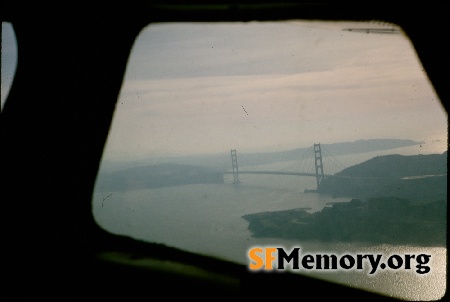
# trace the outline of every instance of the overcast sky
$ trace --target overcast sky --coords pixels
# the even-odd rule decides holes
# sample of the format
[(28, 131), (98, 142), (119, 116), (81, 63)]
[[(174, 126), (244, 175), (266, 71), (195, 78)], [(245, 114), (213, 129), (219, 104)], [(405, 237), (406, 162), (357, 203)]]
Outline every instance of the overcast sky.
[[(327, 23), (290, 21), (285, 22), (213, 23), (167, 23), (150, 25), (141, 32), (132, 50), (105, 153), (104, 159), (141, 159), (156, 156), (227, 152), (234, 147), (241, 152), (278, 151), (310, 146), (314, 143), (329, 143), (378, 138), (398, 138), (425, 141), (441, 139), (445, 142), (447, 137), (447, 116), (423, 71), (410, 42), (402, 32), (390, 34), (352, 32), (341, 29), (392, 26), (376, 24)], [(4, 73), (14, 66), (14, 46), (10, 43), (8, 26), (3, 26), (2, 107), (9, 81)]]

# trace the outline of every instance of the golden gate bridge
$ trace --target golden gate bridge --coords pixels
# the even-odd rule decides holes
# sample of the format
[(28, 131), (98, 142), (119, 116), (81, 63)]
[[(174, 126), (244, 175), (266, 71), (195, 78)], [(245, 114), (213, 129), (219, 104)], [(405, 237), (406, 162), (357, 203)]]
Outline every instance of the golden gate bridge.
[[(244, 174), (261, 174), (284, 175), (290, 175), (315, 177), (317, 182), (317, 189), (318, 189), (323, 179), (329, 177), (337, 177), (334, 175), (324, 173), (324, 163), (323, 148), (319, 143), (313, 145), (311, 148), (307, 148), (303, 155), (295, 162), (289, 162), (289, 164), (283, 168), (279, 169), (265, 170), (261, 169), (261, 165), (255, 165), (246, 160), (244, 156), (240, 156), (240, 164), (238, 165), (237, 149), (231, 149), (231, 171), (224, 172), (224, 174), (233, 174), (233, 183), (240, 183), (239, 175)], [(336, 167), (341, 170), (345, 167), (335, 158), (329, 154), (328, 159), (332, 159), (332, 164)], [(313, 157), (314, 161), (310, 161)]]

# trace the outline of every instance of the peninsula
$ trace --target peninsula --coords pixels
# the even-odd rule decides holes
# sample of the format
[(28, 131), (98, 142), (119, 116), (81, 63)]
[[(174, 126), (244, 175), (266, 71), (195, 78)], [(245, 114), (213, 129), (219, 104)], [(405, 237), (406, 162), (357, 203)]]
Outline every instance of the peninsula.
[(394, 244), (424, 246), (446, 246), (447, 202), (447, 151), (442, 154), (437, 154), (410, 156), (393, 155), (381, 156), (343, 170), (336, 178), (324, 179), (319, 192), (337, 196), (349, 197), (349, 201), (333, 203), (318, 212), (311, 213), (304, 209), (296, 209), (281, 211), (253, 213), (241, 217), (249, 222), (248, 230), (252, 231), (254, 237), (268, 237), (301, 240), (315, 240), (329, 242), (359, 242), (369, 244)]

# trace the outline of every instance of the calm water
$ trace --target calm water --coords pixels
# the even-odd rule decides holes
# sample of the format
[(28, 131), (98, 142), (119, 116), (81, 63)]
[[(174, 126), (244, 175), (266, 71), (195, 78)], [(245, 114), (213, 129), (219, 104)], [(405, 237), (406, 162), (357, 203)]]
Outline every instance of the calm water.
[[(103, 192), (101, 188), (101, 179), (98, 180), (93, 202), (94, 215), (101, 226), (112, 233), (123, 234), (136, 238), (159, 243), (206, 255), (248, 264), (247, 252), (250, 247), (265, 246), (301, 247), (302, 254), (309, 252), (335, 254), (378, 253), (386, 257), (391, 254), (422, 253), (431, 254), (431, 272), (424, 275), (417, 274), (414, 269), (409, 270), (381, 271), (374, 275), (369, 275), (367, 271), (351, 270), (319, 273), (314, 271), (300, 273), (408, 300), (432, 300), (441, 298), (446, 289), (446, 248), (384, 245), (368, 246), (357, 244), (334, 244), (319, 242), (300, 242), (270, 238), (254, 238), (248, 228), (248, 223), (241, 216), (245, 214), (267, 211), (283, 210), (301, 207), (311, 207), (310, 212), (319, 211), (330, 201), (337, 202), (349, 201), (349, 198), (338, 198), (334, 199), (329, 196), (315, 193), (304, 193), (304, 189), (314, 189), (317, 181), (313, 177), (258, 175), (240, 175), (241, 184), (233, 186), (231, 176), (226, 176), (224, 184), (201, 184), (142, 190), (137, 190), (120, 193)], [(401, 150), (404, 154), (415, 151), (418, 147), (408, 147)], [(374, 154), (362, 154), (352, 158), (362, 157), (362, 160), (372, 158)], [(341, 162), (345, 162), (345, 157), (340, 157)]]

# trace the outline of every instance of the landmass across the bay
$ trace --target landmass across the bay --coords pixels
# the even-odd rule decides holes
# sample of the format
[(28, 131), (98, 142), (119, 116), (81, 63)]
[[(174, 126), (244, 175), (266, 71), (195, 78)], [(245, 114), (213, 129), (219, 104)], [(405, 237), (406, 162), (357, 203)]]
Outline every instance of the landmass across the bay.
[[(141, 189), (150, 189), (181, 185), (198, 184), (224, 183), (223, 173), (232, 166), (228, 149), (224, 154), (216, 155), (212, 154), (206, 155), (154, 158), (140, 161), (122, 162), (114, 162), (106, 161), (102, 162), (102, 168), (98, 177), (102, 183), (101, 187), (108, 191), (121, 191)], [(397, 149), (401, 147), (417, 145), (421, 143), (412, 140), (394, 139), (374, 139), (370, 140), (360, 140), (352, 142), (335, 143), (322, 145), (335, 155), (362, 153), (371, 151)], [(296, 160), (304, 154), (309, 147), (277, 152), (242, 153), (238, 156), (243, 156), (254, 165)], [(244, 165), (241, 161), (240, 166)]]
[[(108, 173), (122, 171), (135, 167), (150, 167), (164, 163), (174, 163), (184, 165), (209, 167), (218, 170), (231, 167), (230, 152), (231, 149), (237, 149), (240, 159), (242, 156), (254, 165), (275, 163), (289, 161), (295, 161), (302, 157), (312, 146), (310, 146), (281, 151), (269, 152), (264, 151), (251, 153), (246, 152), (237, 146), (229, 146), (231, 148), (220, 153), (212, 154), (173, 156), (167, 156), (149, 157), (145, 159), (128, 161), (113, 161), (105, 159), (102, 162), (102, 172)], [(369, 152), (388, 150), (393, 150), (404, 147), (419, 146), (424, 143), (408, 139), (366, 139), (347, 142), (324, 144), (322, 142), (321, 146), (335, 156), (353, 154), (359, 154)], [(245, 163), (241, 162), (238, 164), (242, 165)], [(224, 160), (227, 162), (224, 167)]]
[(310, 213), (305, 209), (295, 209), (282, 211), (255, 213), (241, 216), (250, 223), (248, 227), (255, 237), (264, 237), (341, 242), (357, 242), (373, 244), (395, 244), (425, 246), (446, 246), (447, 200), (447, 151), (442, 154), (435, 154), (411, 156), (392, 155), (380, 156), (343, 170), (334, 177), (323, 179), (318, 192), (343, 197), (349, 197), (349, 202), (333, 203), (316, 213)]
[(200, 166), (185, 165), (173, 163), (154, 164), (153, 165), (134, 167), (102, 175), (102, 183), (103, 188), (109, 191), (126, 191), (144, 189), (151, 189), (175, 186), (204, 183), (202, 184), (220, 183), (224, 183), (223, 173), (216, 169)]

